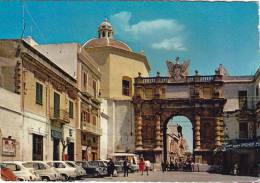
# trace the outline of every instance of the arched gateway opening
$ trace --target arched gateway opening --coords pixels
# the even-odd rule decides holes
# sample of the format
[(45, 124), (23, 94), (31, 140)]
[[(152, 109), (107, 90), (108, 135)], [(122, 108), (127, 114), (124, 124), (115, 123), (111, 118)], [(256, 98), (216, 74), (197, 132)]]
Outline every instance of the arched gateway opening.
[(167, 148), (166, 139), (167, 129), (167, 125), (170, 119), (175, 116), (184, 116), (189, 119), (193, 127), (193, 155), (195, 162), (211, 164), (213, 159), (213, 150), (222, 145), (224, 139), (223, 124), (223, 108), (226, 101), (223, 97), (223, 81), (220, 69), (216, 70), (215, 75), (207, 76), (202, 76), (196, 71), (194, 76), (188, 76), (188, 67), (189, 63), (186, 61), (182, 64), (178, 63), (179, 58), (177, 58), (175, 63), (167, 62), (170, 77), (161, 77), (159, 72), (156, 77), (150, 77), (144, 78), (139, 73), (139, 77), (135, 78), (135, 91), (133, 99), (135, 118), (135, 152), (143, 156), (153, 162), (158, 163), (163, 161), (167, 161), (167, 152), (163, 150)]
[(163, 154), (168, 153), (166, 154), (167, 160), (167, 162), (169, 162), (181, 164), (185, 162), (188, 159), (192, 158), (193, 148), (193, 127), (191, 122), (187, 117), (183, 116), (174, 116), (167, 122), (166, 129), (165, 133), (163, 133), (163, 140), (165, 135), (166, 137), (165, 136), (166, 141), (162, 143), (166, 145), (163, 146)]

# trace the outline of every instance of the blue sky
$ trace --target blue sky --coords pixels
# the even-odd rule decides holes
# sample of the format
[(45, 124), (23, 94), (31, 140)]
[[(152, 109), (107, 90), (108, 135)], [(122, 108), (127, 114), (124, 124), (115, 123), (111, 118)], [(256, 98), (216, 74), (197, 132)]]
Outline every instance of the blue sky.
[(112, 23), (115, 34), (115, 38), (126, 42), (134, 51), (140, 52), (143, 48), (152, 68), (151, 75), (155, 75), (156, 71), (160, 70), (163, 75), (167, 75), (166, 60), (174, 60), (176, 56), (180, 56), (183, 60), (190, 59), (190, 75), (193, 75), (196, 68), (202, 74), (213, 74), (216, 67), (221, 63), (225, 66), (231, 75), (247, 75), (255, 72), (259, 66), (258, 35), (258, 7), (256, 3), (236, 2), (229, 3), (221, 2), (128, 2), (110, 2), (80, 1), (46, 2), (42, 1), (38, 2), (9, 2), (0, 2), (0, 38), (19, 38), (22, 31), (22, 4), (24, 4), (25, 10), (25, 17), (26, 27), (25, 36), (31, 35), (40, 43), (78, 42), (82, 44), (86, 41), (97, 36), (97, 28), (101, 21), (107, 16)]
[(167, 75), (166, 60), (174, 60), (176, 56), (180, 56), (182, 60), (190, 59), (190, 75), (193, 75), (196, 69), (202, 74), (212, 75), (219, 64), (223, 64), (231, 75), (246, 75), (254, 73), (259, 66), (258, 13), (258, 5), (253, 2), (233, 2), (231, 3), (219, 2), (116, 2), (76, 1), (50, 2), (5, 1), (0, 3), (0, 38), (20, 38), (22, 32), (23, 12), (23, 6), (24, 4), (25, 19), (26, 25), (25, 36), (31, 36), (38, 42), (43, 44), (50, 43), (77, 42), (82, 44), (88, 40), (97, 36), (97, 26), (107, 17), (112, 24), (115, 33), (114, 37), (127, 43), (135, 52), (140, 52), (143, 48), (152, 68), (150, 76), (154, 76), (157, 70), (161, 70), (161, 75)]

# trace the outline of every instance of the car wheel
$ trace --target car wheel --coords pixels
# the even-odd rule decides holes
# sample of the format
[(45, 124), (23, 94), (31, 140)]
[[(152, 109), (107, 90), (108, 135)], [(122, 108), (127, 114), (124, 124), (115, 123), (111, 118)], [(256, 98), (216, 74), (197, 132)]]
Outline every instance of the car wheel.
[(99, 177), (101, 175), (97, 172), (94, 172), (93, 175), (93, 177)]
[(65, 181), (68, 181), (69, 179), (69, 177), (65, 174), (61, 174), (61, 175)]
[(50, 181), (49, 177), (42, 177), (42, 179), (41, 177), (42, 181)]

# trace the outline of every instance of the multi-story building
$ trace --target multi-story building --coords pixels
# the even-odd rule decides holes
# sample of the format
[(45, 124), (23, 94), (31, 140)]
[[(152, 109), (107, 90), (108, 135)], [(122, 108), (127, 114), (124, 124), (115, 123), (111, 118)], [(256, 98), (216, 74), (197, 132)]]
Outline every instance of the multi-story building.
[[(99, 98), (100, 79), (101, 75), (98, 65), (95, 62), (81, 46), (80, 44), (76, 43), (63, 43), (59, 44), (33, 44), (34, 47), (49, 58), (62, 69), (66, 72), (77, 81), (77, 87), (79, 91), (79, 101), (77, 104), (77, 108), (79, 113), (76, 115), (80, 116), (76, 124), (76, 137), (77, 141), (76, 150), (76, 158), (78, 159), (95, 160), (100, 158), (100, 137), (102, 134), (100, 123), (100, 106), (101, 102)], [(31, 42), (30, 39), (27, 41)]]
[(65, 72), (46, 57), (29, 44), (23, 40), (0, 40), (1, 74), (1, 96), (3, 100), (1, 108), (1, 117), (6, 113), (0, 124), (2, 134), (3, 148), (2, 159), (7, 160), (58, 160), (64, 158), (73, 160), (75, 154), (76, 134), (75, 127), (77, 119), (77, 89), (76, 80)]
[[(95, 61), (99, 65), (101, 73), (102, 73), (100, 87), (100, 91), (101, 97), (107, 101), (108, 128), (107, 135), (107, 150), (108, 154), (116, 152), (134, 152), (135, 148), (134, 144), (135, 142), (134, 127), (133, 106), (131, 102), (132, 100), (134, 85), (134, 79), (140, 73), (143, 77), (147, 77), (149, 75), (150, 67), (146, 57), (143, 53), (135, 53), (128, 45), (121, 41), (115, 40), (113, 37), (113, 29), (111, 24), (106, 19), (98, 26), (98, 37), (87, 41), (83, 46), (83, 48)], [(106, 144), (102, 144), (102, 146), (106, 146)]]
[[(259, 69), (255, 75), (243, 76), (229, 76), (226, 72), (222, 72), (223, 74), (224, 88), (224, 95), (227, 100), (224, 106), (224, 137), (226, 145), (224, 146), (225, 154), (223, 162), (226, 171), (232, 170), (235, 163), (239, 163), (240, 174), (245, 175), (254, 174), (254, 170), (257, 165), (260, 161), (259, 157), (260, 153), (260, 144), (257, 140), (257, 137), (259, 129), (259, 123), (258, 116), (259, 111), (258, 107), (259, 101)], [(218, 71), (225, 70), (221, 65)]]

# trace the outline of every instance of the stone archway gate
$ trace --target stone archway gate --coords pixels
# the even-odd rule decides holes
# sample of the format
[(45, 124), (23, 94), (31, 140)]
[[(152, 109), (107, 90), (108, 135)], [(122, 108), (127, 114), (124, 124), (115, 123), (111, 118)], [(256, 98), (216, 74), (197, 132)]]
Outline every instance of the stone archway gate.
[(166, 137), (167, 123), (173, 116), (180, 115), (186, 116), (191, 122), (193, 126), (193, 143), (194, 149), (193, 154), (196, 162), (202, 162), (211, 164), (212, 160), (213, 150), (222, 145), (224, 139), (223, 118), (223, 108), (226, 101), (223, 96), (223, 84), (221, 72), (217, 69), (215, 75), (207, 76), (200, 76), (197, 71), (196, 71), (194, 76), (188, 76), (187, 73), (188, 63), (179, 64), (177, 59), (176, 64), (167, 61), (170, 77), (161, 77), (159, 71), (156, 77), (143, 77), (139, 73), (139, 77), (135, 78), (135, 89), (133, 100), (135, 115), (135, 149), (136, 153), (143, 155), (145, 159), (148, 159), (153, 162), (160, 162), (163, 160), (167, 160), (166, 144)]

